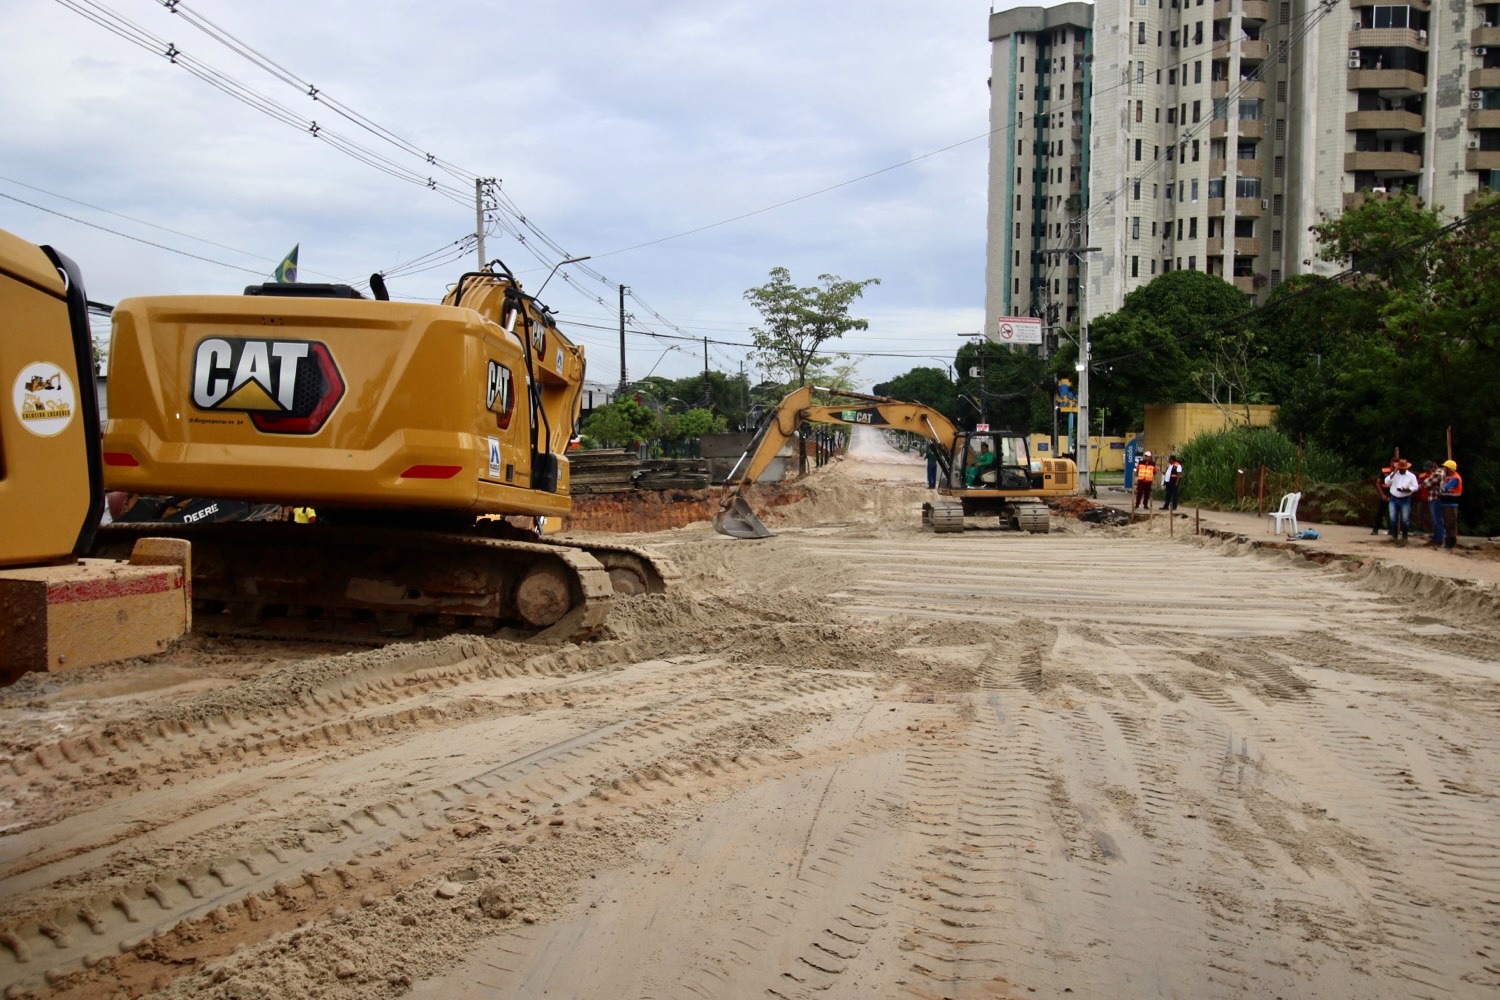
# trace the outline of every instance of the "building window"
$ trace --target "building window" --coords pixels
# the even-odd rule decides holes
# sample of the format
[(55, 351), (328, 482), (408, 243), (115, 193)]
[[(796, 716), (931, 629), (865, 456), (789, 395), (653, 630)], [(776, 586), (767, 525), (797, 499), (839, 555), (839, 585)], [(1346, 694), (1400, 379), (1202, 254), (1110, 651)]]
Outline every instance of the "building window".
[(1139, 276), (1138, 257), (1133, 255), (1131, 258), (1131, 278), (1136, 278)]
[(1273, 160), (1273, 176), (1279, 178), (1284, 176), (1284, 156), (1276, 156)]
[(1133, 239), (1140, 239), (1140, 217), (1137, 216), (1132, 218), (1131, 237)]
[(1275, 121), (1274, 138), (1279, 141), (1285, 140), (1286, 136), (1286, 119), (1278, 119)]
[(1173, 68), (1168, 70), (1168, 86), (1176, 86), (1176, 80), (1177, 72), (1175, 68)]
[(1282, 241), (1282, 230), (1273, 230), (1271, 244), (1271, 252), (1280, 252)]
[(1150, 275), (1155, 276), (1157, 272), (1157, 261), (1153, 258), (1150, 263)]
[(1196, 100), (1192, 102), (1192, 122), (1197, 123), (1200, 121), (1201, 101)]
[(1200, 158), (1200, 141), (1195, 138), (1192, 142), (1192, 162), (1198, 162)]
[(1194, 84), (1198, 84), (1201, 83), (1201, 78), (1202, 60), (1194, 62)]
[(1191, 200), (1194, 204), (1199, 200), (1199, 180), (1195, 178), (1190, 181), (1190, 188)]
[(1191, 271), (1196, 271), (1196, 256), (1189, 256), (1188, 259), (1187, 269)]
[(1278, 217), (1282, 215), (1283, 203), (1283, 196), (1277, 193), (1272, 200), (1273, 215)]
[(1247, 177), (1241, 176), (1236, 179), (1236, 199), (1259, 199), (1261, 195), (1261, 179), (1256, 177)]
[(1223, 199), (1224, 195), (1225, 179), (1223, 176), (1209, 178), (1207, 186), (1207, 196), (1210, 200)]
[(1136, 83), (1144, 83), (1144, 63), (1138, 61), (1136, 64)]
[(1202, 45), (1203, 41), (1203, 21), (1198, 21), (1195, 26), (1194, 39), (1193, 43), (1195, 46)]
[(1142, 142), (1144, 141), (1138, 138), (1134, 142), (1134, 160), (1137, 162), (1141, 160), (1142, 150)]
[(1167, 110), (1167, 124), (1176, 124), (1176, 108), (1169, 108)]
[(1238, 103), (1238, 116), (1241, 121), (1256, 121), (1262, 118), (1262, 101), (1258, 99), (1240, 99)]
[(1180, 241), (1183, 239), (1183, 232), (1184, 220), (1179, 218), (1177, 221), (1177, 226), (1176, 239)]
[(1279, 7), (1279, 24), (1284, 25), (1290, 24), (1291, 14), (1291, 3), (1283, 1)]
[(1270, 277), (1270, 286), (1273, 288), (1277, 287), (1281, 283), (1282, 277), (1282, 273), (1280, 269), (1272, 269)]
[(1279, 103), (1285, 103), (1287, 99), (1287, 84), (1285, 80), (1277, 81), (1276, 90), (1276, 101)]
[[(1143, 45), (1145, 44), (1146, 38), (1146, 26), (1144, 21), (1137, 23), (1137, 43)], [(1377, 8), (1377, 13), (1380, 9), (1382, 8)]]
[(1143, 120), (1143, 101), (1138, 99), (1135, 103), (1135, 121), (1140, 124)]
[(1197, 239), (1197, 225), (1198, 219), (1195, 215), (1188, 220), (1188, 239)]
[(1141, 181), (1136, 180), (1133, 185), (1133, 200), (1139, 201), (1141, 197)]

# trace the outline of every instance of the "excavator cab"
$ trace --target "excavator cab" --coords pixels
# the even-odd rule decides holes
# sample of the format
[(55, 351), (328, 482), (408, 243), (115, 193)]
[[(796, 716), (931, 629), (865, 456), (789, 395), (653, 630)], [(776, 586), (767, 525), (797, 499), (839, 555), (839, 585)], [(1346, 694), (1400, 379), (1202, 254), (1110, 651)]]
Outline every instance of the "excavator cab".
[(1029, 450), (1025, 438), (1011, 431), (977, 431), (961, 432), (954, 442), (949, 484), (954, 489), (1024, 490), (1032, 487)]

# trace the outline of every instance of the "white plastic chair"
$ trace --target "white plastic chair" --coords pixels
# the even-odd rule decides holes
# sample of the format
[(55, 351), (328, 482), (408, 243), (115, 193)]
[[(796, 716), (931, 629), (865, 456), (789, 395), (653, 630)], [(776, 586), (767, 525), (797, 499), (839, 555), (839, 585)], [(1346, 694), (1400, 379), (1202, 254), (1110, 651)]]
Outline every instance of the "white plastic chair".
[(1299, 530), (1296, 517), (1298, 505), (1302, 494), (1299, 492), (1285, 494), (1277, 511), (1270, 512), (1266, 515), (1270, 518), (1270, 527), (1274, 534), (1280, 534), (1284, 525), (1290, 525), (1289, 535), (1295, 535)]

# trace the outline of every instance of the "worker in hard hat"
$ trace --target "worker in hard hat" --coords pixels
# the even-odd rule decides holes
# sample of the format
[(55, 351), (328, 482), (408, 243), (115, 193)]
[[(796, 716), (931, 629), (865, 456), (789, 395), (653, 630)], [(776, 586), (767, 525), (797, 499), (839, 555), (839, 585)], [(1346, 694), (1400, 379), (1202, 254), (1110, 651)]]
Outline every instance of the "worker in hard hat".
[(1460, 500), (1463, 492), (1463, 479), (1459, 472), (1457, 463), (1450, 458), (1442, 464), (1447, 472), (1440, 491), (1443, 503), (1444, 535), (1444, 547), (1450, 551), (1456, 550), (1458, 534), (1458, 520)]

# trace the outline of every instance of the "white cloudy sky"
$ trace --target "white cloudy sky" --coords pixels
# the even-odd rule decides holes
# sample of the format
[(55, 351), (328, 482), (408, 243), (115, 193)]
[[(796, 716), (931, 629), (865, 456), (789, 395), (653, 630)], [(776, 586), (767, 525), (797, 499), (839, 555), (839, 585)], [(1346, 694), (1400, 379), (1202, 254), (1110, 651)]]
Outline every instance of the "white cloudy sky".
[[(181, 0), (181, 6), (373, 122), (470, 175), (494, 176), (530, 225), (610, 283), (577, 271), (552, 279), (543, 296), (589, 353), (591, 379), (619, 380), (618, 283), (631, 287), (631, 327), (701, 339), (694, 343), (628, 335), (627, 374), (681, 377), (702, 369), (705, 335), (712, 369), (738, 372), (757, 315), (741, 297), (781, 265), (802, 285), (827, 272), (849, 279), (880, 278), (853, 310), (871, 329), (845, 338), (867, 386), (916, 367), (950, 362), (962, 332), (980, 329), (983, 299), (989, 0), (755, 0), (557, 3), (500, 1)], [(455, 243), (474, 230), (474, 207), (384, 173), (221, 92), (182, 68), (85, 18), (78, 10), (108, 9), (126, 19), (147, 43), (168, 41), (193, 61), (406, 168), (472, 194), (472, 181), (439, 172), (274, 77), (155, 0), (0, 0), (0, 227), (73, 256), (83, 269), (90, 298), (110, 303), (134, 294), (233, 293), (262, 279), (293, 244), (301, 244), (301, 279), (356, 282)], [(549, 265), (509, 234), (488, 236), (485, 256), (503, 258), (534, 291), (560, 255), (527, 236)], [(476, 259), (473, 254), (389, 281), (393, 297), (435, 300)]]

